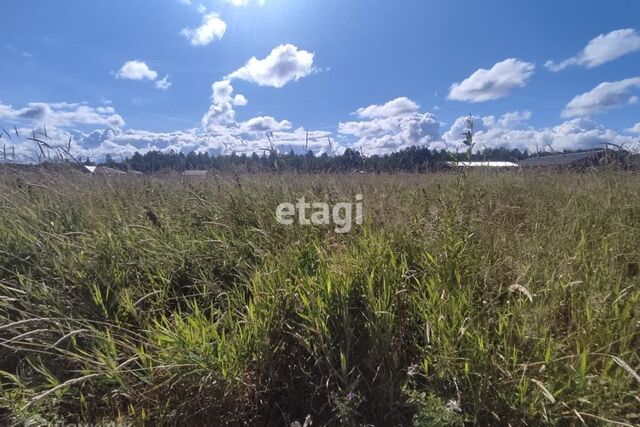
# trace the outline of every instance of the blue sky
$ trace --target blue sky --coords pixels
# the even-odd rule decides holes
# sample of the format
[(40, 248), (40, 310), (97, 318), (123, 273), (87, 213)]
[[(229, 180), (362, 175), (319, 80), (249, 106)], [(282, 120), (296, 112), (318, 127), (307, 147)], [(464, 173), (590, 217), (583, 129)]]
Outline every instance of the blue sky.
[[(71, 134), (75, 153), (100, 158), (108, 153), (125, 155), (155, 149), (196, 150), (217, 153), (258, 151), (267, 144), (265, 132), (272, 131), (281, 149), (303, 151), (309, 130), (309, 147), (317, 153), (337, 152), (351, 145), (368, 154), (380, 154), (416, 145), (459, 150), (464, 115), (474, 114), (479, 146), (503, 146), (532, 150), (597, 147), (606, 142), (634, 144), (640, 134), (640, 2), (634, 0), (602, 1), (528, 1), (520, 0), (468, 1), (257, 0), (58, 1), (4, 0), (0, 12), (4, 22), (0, 30), (0, 124), (8, 129), (16, 125), (22, 132), (47, 125), (52, 140), (66, 141)], [(1, 142), (14, 144), (26, 156), (35, 149), (30, 142), (4, 137)]]

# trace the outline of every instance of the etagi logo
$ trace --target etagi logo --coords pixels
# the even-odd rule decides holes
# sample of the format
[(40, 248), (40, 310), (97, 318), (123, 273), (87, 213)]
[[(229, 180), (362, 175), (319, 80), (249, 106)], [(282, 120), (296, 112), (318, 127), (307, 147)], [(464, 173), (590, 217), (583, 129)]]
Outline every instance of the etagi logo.
[[(342, 234), (350, 232), (353, 224), (362, 225), (363, 221), (363, 197), (360, 193), (355, 196), (355, 202), (346, 202), (336, 203), (333, 208), (327, 203), (322, 202), (312, 203), (306, 202), (304, 197), (300, 198), (295, 204), (289, 203), (283, 203), (279, 205), (276, 210), (276, 216), (277, 222), (283, 225), (293, 225), (296, 220), (296, 212), (299, 225), (328, 225), (335, 224), (335, 232)], [(311, 211), (310, 219), (307, 215), (307, 211)]]

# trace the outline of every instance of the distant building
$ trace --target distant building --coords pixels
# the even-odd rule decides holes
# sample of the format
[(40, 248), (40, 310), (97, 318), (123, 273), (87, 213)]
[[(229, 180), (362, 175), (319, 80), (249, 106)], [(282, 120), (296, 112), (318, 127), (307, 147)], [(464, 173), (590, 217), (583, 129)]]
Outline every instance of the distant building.
[(598, 150), (592, 151), (566, 154), (552, 155), (546, 155), (538, 157), (530, 157), (519, 162), (519, 166), (528, 168), (537, 167), (560, 168), (580, 168), (594, 166), (601, 166), (615, 162), (618, 156), (614, 151), (608, 150)]
[(446, 167), (451, 169), (466, 168), (516, 168), (520, 166), (517, 163), (502, 161), (464, 161), (462, 162), (446, 162)]
[(182, 174), (182, 176), (201, 177), (206, 177), (207, 175), (207, 170), (185, 170)]
[(90, 174), (95, 175), (105, 175), (109, 176), (118, 175), (126, 175), (126, 172), (120, 171), (120, 170), (101, 165), (99, 166), (84, 166), (85, 170), (89, 172)]

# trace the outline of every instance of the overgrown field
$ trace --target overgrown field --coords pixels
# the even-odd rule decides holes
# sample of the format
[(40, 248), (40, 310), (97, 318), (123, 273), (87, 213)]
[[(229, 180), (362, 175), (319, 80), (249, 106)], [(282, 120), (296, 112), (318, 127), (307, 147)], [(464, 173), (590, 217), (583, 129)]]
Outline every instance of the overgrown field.
[[(475, 173), (467, 175), (258, 175), (185, 180), (180, 178), (55, 176), (5, 172), (0, 179), (0, 424), (93, 423), (119, 422), (123, 425), (304, 425), (376, 425), (454, 426), (459, 425), (640, 425), (640, 176), (622, 173)], [(276, 205), (305, 196), (307, 200), (351, 201), (356, 193), (364, 194), (365, 223), (342, 236), (329, 227), (285, 226), (275, 222)]]

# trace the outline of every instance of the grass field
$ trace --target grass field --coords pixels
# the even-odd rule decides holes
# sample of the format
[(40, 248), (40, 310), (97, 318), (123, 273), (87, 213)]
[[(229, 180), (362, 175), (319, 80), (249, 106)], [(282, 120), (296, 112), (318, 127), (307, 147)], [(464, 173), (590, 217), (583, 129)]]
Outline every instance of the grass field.
[[(7, 173), (0, 177), (0, 417), (0, 424), (35, 425), (58, 422), (119, 423), (123, 425), (305, 425), (399, 425), (433, 426), (482, 425), (639, 425), (640, 419), (640, 180), (638, 175), (613, 172), (587, 173), (476, 173), (465, 175), (261, 175), (184, 180), (177, 178), (63, 176)], [(274, 220), (276, 205), (305, 196), (307, 200), (351, 201), (356, 193), (364, 194), (364, 224), (341, 236), (330, 227), (284, 226)]]

